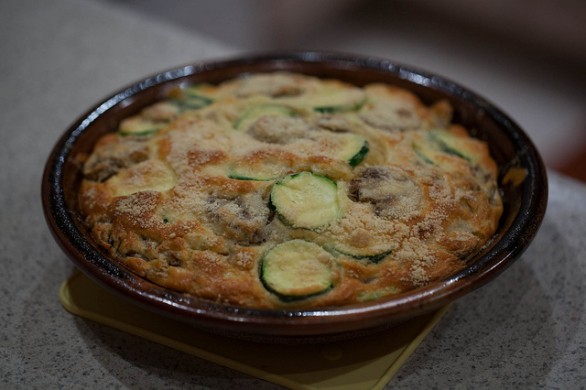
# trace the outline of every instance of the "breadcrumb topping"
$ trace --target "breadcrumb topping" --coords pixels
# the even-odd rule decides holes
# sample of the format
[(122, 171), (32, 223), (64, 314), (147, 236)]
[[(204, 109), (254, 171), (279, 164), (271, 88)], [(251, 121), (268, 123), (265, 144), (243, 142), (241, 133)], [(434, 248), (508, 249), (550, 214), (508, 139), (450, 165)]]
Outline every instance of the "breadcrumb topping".
[[(361, 88), (335, 80), (325, 80), (283, 71), (234, 79), (218, 85), (196, 85), (172, 91), (168, 99), (156, 103), (124, 121), (116, 132), (102, 137), (85, 163), (78, 201), (92, 235), (118, 260), (130, 269), (162, 286), (219, 302), (258, 308), (339, 306), (392, 295), (446, 277), (464, 267), (465, 261), (493, 235), (503, 209), (498, 192), (497, 169), (485, 143), (469, 136), (467, 129), (451, 123), (452, 108), (445, 100), (426, 107), (413, 93), (390, 85), (374, 84)], [(321, 293), (308, 296), (285, 297), (268, 288), (262, 279), (262, 259), (277, 245), (293, 240), (303, 240), (319, 245), (334, 265), (331, 285)], [(314, 228), (297, 228), (283, 219), (271, 196), (272, 188), (285, 177), (306, 171), (336, 183), (338, 217)]]

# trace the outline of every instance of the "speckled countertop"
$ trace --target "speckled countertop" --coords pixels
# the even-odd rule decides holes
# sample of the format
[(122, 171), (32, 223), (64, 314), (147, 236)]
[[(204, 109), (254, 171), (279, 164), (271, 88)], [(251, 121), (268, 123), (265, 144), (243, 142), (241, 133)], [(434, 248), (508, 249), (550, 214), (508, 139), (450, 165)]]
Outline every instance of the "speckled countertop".
[[(45, 159), (57, 138), (74, 119), (102, 97), (142, 76), (194, 60), (232, 55), (238, 51), (206, 38), (145, 19), (118, 8), (88, 1), (58, 0), (41, 3), (29, 0), (0, 2), (0, 130), (3, 138), (0, 144), (0, 220), (3, 228), (0, 237), (0, 389), (71, 388), (276, 388), (270, 384), (173, 350), (70, 315), (62, 309), (57, 297), (60, 284), (71, 272), (73, 267), (54, 242), (44, 221), (40, 201), (40, 180)], [(390, 383), (389, 387), (402, 389), (429, 388), (583, 388), (586, 378), (586, 186), (550, 172), (550, 197), (547, 215), (534, 242), (521, 258), (495, 281), (458, 301)]]

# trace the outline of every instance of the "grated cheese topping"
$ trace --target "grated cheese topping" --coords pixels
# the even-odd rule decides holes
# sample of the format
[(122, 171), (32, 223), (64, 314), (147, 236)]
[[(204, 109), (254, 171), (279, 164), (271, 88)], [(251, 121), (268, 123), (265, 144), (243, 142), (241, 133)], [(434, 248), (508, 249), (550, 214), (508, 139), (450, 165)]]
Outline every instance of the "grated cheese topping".
[[(381, 298), (413, 289), (457, 272), (494, 233), (503, 209), (497, 186), (497, 168), (485, 143), (470, 136), (466, 128), (451, 122), (452, 108), (443, 100), (426, 107), (413, 93), (390, 85), (374, 84), (360, 88), (343, 82), (284, 72), (248, 75), (216, 85), (193, 85), (171, 91), (167, 98), (122, 121), (117, 131), (102, 137), (84, 164), (78, 204), (91, 234), (119, 262), (138, 274), (165, 287), (222, 303), (255, 308), (341, 306)], [(262, 257), (275, 246), (298, 238), (319, 245), (333, 257), (336, 275), (333, 285), (322, 293), (289, 301), (267, 289), (260, 278)], [(270, 203), (271, 189), (285, 176), (307, 171), (327, 178), (336, 184), (339, 215), (335, 221), (313, 229), (296, 228), (279, 218)], [(364, 149), (352, 150), (354, 140), (364, 140)]]

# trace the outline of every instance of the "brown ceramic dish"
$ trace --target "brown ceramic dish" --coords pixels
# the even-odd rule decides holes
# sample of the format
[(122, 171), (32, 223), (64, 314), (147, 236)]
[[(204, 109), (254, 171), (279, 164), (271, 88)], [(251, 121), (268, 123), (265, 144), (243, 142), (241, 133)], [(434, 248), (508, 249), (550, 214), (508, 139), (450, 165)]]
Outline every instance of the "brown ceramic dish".
[[(45, 215), (54, 236), (65, 252), (82, 271), (99, 283), (133, 302), (158, 313), (227, 335), (273, 341), (321, 341), (344, 337), (351, 337), (385, 328), (405, 319), (424, 314), (442, 306), (483, 285), (494, 278), (520, 256), (534, 237), (544, 216), (547, 200), (547, 177), (541, 158), (527, 135), (503, 112), (476, 94), (442, 77), (377, 58), (314, 52), (302, 52), (253, 56), (217, 62), (198, 63), (163, 72), (144, 79), (112, 95), (80, 117), (65, 133), (55, 146), (46, 164), (42, 186), (42, 197)], [(335, 78), (359, 85), (375, 82), (386, 82), (413, 91), (426, 103), (447, 98), (455, 108), (454, 120), (472, 130), (472, 135), (488, 142), (493, 157), (499, 165), (499, 183), (504, 202), (504, 213), (497, 231), (492, 239), (464, 270), (447, 278), (387, 299), (351, 306), (319, 310), (254, 310), (228, 306), (196, 298), (160, 287), (130, 272), (111, 259), (94, 243), (81, 222), (76, 205), (76, 196), (81, 177), (79, 158), (80, 154), (90, 152), (96, 140), (103, 134), (114, 130), (121, 119), (136, 113), (143, 107), (163, 98), (167, 90), (180, 84), (201, 82), (216, 83), (250, 72), (264, 72), (285, 70), (321, 77)]]

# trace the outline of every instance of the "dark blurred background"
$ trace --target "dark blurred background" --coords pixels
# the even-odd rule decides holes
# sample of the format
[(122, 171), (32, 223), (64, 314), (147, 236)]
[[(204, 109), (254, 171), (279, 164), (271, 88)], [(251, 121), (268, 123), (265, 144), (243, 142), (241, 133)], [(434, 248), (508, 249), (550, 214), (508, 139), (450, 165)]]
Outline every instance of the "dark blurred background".
[(586, 181), (586, 0), (505, 0), (479, 1), (453, 0), (235, 0), (92, 0), (98, 2), (113, 3), (179, 28), (207, 35), (238, 49), (249, 51), (282, 50), (327, 50), (379, 56), (438, 73), (474, 90), (506, 111), (527, 131), (540, 150), (547, 166)]

